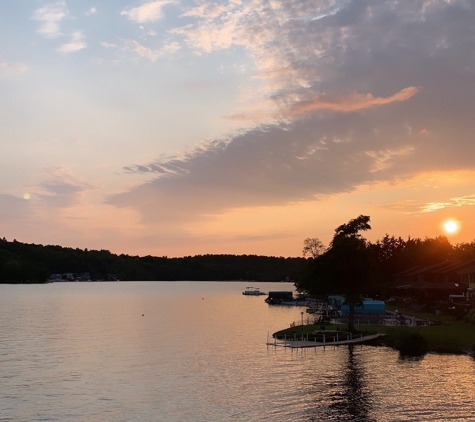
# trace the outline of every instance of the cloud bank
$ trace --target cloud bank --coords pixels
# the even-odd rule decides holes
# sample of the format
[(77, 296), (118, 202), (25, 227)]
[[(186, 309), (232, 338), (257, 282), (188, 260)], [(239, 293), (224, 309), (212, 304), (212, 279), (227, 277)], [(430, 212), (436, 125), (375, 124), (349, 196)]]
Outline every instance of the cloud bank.
[(177, 224), (206, 218), (239, 207), (282, 205), (352, 191), (361, 185), (409, 178), (423, 171), (473, 168), (471, 157), (475, 152), (472, 117), (475, 94), (475, 5), (468, 1), (424, 1), (412, 0), (407, 2), (366, 0), (356, 1), (316, 1), (291, 0), (280, 2), (252, 0), (245, 2), (230, 2), (224, 7), (212, 7), (207, 1), (185, 12), (186, 17), (194, 19), (192, 23), (169, 32), (180, 38), (183, 46), (201, 55), (232, 48), (243, 48), (255, 64), (244, 91), (252, 92), (235, 115), (245, 117), (260, 104), (261, 122), (238, 133), (200, 146), (186, 155), (129, 165), (124, 171), (156, 175), (152, 180), (110, 197), (107, 202), (117, 207), (136, 207), (147, 222), (173, 221)]

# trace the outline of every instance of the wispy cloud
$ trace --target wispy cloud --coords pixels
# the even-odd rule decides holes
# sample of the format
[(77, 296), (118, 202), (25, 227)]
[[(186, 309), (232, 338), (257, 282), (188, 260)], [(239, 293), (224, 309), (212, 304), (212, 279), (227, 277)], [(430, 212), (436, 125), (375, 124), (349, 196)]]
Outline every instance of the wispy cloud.
[(112, 43), (105, 42), (101, 42), (101, 46), (105, 48), (116, 48), (117, 46), (116, 44)]
[(451, 198), (445, 201), (427, 202), (422, 202), (415, 200), (403, 200), (390, 204), (384, 205), (383, 208), (405, 214), (411, 214), (430, 213), (442, 210), (448, 208), (457, 208), (465, 206), (475, 206), (475, 194)]
[[(333, 96), (325, 94), (320, 95), (310, 100), (298, 101), (288, 107), (280, 109), (274, 116), (280, 118), (299, 117), (315, 111), (326, 110), (341, 112), (352, 112), (389, 104), (408, 100), (418, 92), (420, 88), (414, 87), (406, 87), (393, 95), (386, 97), (374, 97), (371, 93), (363, 94), (355, 92), (343, 97)], [(224, 116), (225, 119), (236, 121), (255, 121), (267, 119), (272, 115), (257, 111), (251, 113), (238, 113), (228, 116)], [(427, 133), (422, 131), (420, 133)]]
[(20, 63), (16, 63), (0, 62), (0, 78), (4, 78), (13, 77), (25, 74), (28, 70), (28, 66), (24, 64)]
[[(176, 42), (170, 42), (165, 44), (159, 49), (152, 49), (141, 44), (135, 40), (126, 40), (124, 45), (122, 49), (129, 52), (131, 51), (140, 56), (154, 62), (160, 57), (172, 55), (178, 51), (182, 47)], [(105, 47), (109, 47), (111, 45), (107, 45), (101, 44)]]
[(215, 3), (209, 4), (211, 3), (203, 3), (199, 5), (191, 8), (181, 15), (184, 17), (197, 17), (202, 18), (213, 19), (218, 17), (228, 10), (228, 7), (223, 4)]
[(78, 203), (81, 196), (84, 192), (95, 189), (95, 186), (90, 183), (76, 177), (67, 169), (63, 167), (45, 169), (45, 178), (38, 186), (41, 192), (37, 194), (41, 204), (46, 207), (61, 208), (66, 208)]
[(85, 41), (85, 36), (84, 36), (82, 31), (74, 31), (71, 37), (71, 41), (68, 43), (63, 44), (63, 45), (56, 50), (59, 52), (65, 54), (76, 52), (81, 50), (87, 47), (87, 45)]
[(175, 53), (181, 49), (181, 47), (179, 43), (177, 42), (168, 42), (170, 43), (165, 43), (162, 49), (164, 55), (171, 55)]
[(371, 157), (374, 161), (372, 168), (368, 171), (373, 172), (377, 172), (388, 169), (396, 163), (398, 158), (410, 154), (414, 152), (415, 148), (411, 146), (412, 147), (404, 147), (400, 149), (396, 150), (371, 151), (367, 151), (366, 154)]
[(97, 9), (95, 7), (91, 7), (86, 13), (87, 16), (89, 16), (97, 13)]
[(126, 40), (125, 50), (131, 50), (133, 51), (140, 56), (148, 59), (154, 62), (160, 57), (161, 53), (158, 51), (153, 50), (147, 47), (146, 47), (134, 40)]
[(446, 202), (432, 202), (421, 205), (420, 208), (422, 212), (432, 212), (446, 208), (449, 208), (465, 206), (475, 206), (475, 194), (472, 195), (470, 195), (459, 197), (450, 198), (450, 200)]
[(280, 110), (281, 115), (285, 116), (289, 115), (296, 116), (319, 110), (328, 110), (346, 112), (356, 111), (378, 106), (390, 104), (396, 102), (406, 101), (417, 93), (419, 89), (416, 87), (406, 87), (393, 95), (386, 97), (374, 97), (371, 93), (365, 94), (354, 92), (345, 97), (333, 97), (323, 94), (311, 100), (297, 102), (287, 109)]
[(175, 0), (156, 0), (147, 2), (137, 7), (125, 9), (121, 11), (121, 15), (126, 16), (131, 20), (138, 23), (152, 22), (158, 20), (163, 17), (163, 9), (166, 5), (175, 3)]
[(418, 202), (412, 199), (408, 200), (402, 200), (387, 204), (382, 205), (381, 208), (391, 211), (403, 214), (415, 214), (420, 213), (423, 206)]
[(33, 16), (34, 20), (41, 22), (41, 24), (37, 32), (42, 35), (48, 38), (54, 38), (60, 35), (60, 28), (59, 24), (62, 19), (66, 17), (69, 12), (67, 7), (65, 1), (57, 1), (59, 2), (51, 3), (47, 4), (40, 8), (36, 10)]

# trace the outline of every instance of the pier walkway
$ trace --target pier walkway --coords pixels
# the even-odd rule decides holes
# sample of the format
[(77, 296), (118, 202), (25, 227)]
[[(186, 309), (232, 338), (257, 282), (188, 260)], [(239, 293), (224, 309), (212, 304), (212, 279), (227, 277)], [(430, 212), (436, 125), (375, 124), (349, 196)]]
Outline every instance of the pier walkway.
[(274, 341), (269, 341), (265, 344), (268, 346), (294, 348), (304, 348), (347, 345), (360, 344), (366, 343), (384, 336), (386, 335), (382, 333), (378, 333), (371, 335), (366, 336), (362, 336), (355, 338), (347, 338), (343, 340), (338, 339), (338, 336), (332, 336), (328, 338), (324, 338), (324, 342), (319, 342), (310, 340), (306, 340), (304, 335), (301, 339), (278, 339), (274, 338)]

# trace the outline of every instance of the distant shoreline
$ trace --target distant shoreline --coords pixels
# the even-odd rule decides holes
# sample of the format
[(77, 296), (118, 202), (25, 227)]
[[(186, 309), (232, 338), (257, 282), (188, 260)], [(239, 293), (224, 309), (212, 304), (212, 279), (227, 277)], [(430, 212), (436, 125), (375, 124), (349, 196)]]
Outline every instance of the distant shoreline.
[(0, 282), (0, 284), (11, 285), (28, 285), (49, 284), (84, 283), (101, 283), (134, 282), (200, 282), (211, 282), (222, 283), (231, 282), (254, 283), (275, 283), (289, 284), (294, 285), (294, 281), (275, 281), (269, 280), (265, 281), (247, 280), (231, 280), (233, 279), (225, 280), (190, 280), (185, 279), (181, 280), (67, 280), (59, 281), (55, 280), (51, 281), (49, 280), (45, 282)]

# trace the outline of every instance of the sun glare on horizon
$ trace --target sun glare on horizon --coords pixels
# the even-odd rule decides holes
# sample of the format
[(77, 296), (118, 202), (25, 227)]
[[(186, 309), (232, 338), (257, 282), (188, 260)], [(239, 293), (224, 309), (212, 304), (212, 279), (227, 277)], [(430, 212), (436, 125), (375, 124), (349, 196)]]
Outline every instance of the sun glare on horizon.
[(459, 226), (458, 222), (452, 219), (448, 220), (443, 223), (444, 230), (448, 233), (454, 233), (458, 230)]

